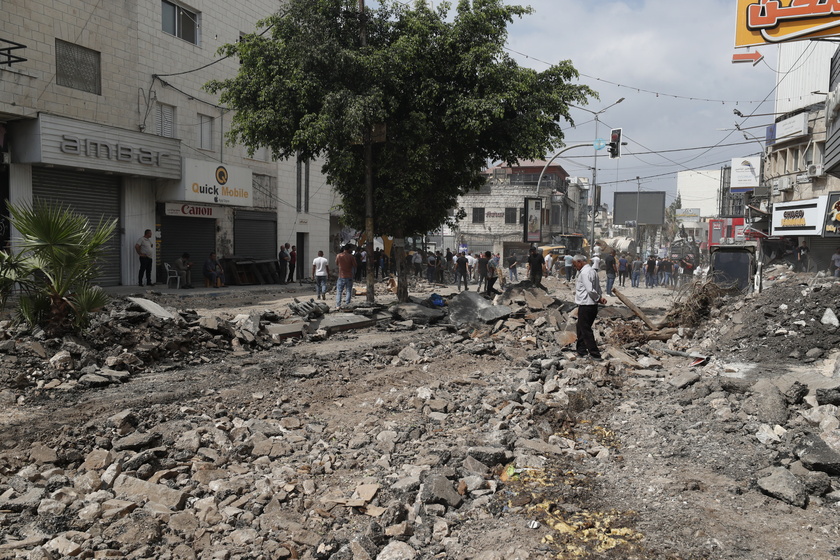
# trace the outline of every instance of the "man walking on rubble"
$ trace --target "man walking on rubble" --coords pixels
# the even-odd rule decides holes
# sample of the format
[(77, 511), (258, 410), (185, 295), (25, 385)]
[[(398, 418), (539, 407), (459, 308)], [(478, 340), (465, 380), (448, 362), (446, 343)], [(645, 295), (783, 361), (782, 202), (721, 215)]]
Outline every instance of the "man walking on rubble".
[(346, 307), (350, 305), (353, 289), (353, 282), (355, 273), (356, 263), (354, 255), (352, 254), (350, 245), (349, 244), (344, 247), (344, 251), (336, 256), (336, 266), (338, 270), (338, 277), (336, 285), (336, 309), (340, 309), (342, 302), (342, 293), (346, 291), (345, 302)]
[(587, 262), (585, 256), (576, 254), (573, 258), (573, 266), (578, 271), (575, 287), (575, 303), (578, 308), (576, 353), (582, 357), (589, 356), (596, 361), (602, 360), (601, 354), (596, 342), (592, 327), (597, 316), (599, 304), (606, 304), (607, 300), (602, 295), (598, 274)]

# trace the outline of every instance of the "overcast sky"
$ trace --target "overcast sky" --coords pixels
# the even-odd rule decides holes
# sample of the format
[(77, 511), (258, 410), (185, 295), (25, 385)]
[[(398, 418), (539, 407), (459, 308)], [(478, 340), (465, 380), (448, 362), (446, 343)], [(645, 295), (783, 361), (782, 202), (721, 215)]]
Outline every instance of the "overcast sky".
[[(602, 201), (612, 206), (612, 191), (637, 189), (635, 177), (640, 177), (642, 190), (666, 190), (669, 204), (676, 194), (677, 171), (692, 169), (717, 169), (734, 157), (756, 154), (762, 150), (757, 141), (745, 141), (743, 133), (717, 130), (734, 128), (736, 108), (744, 114), (773, 113), (777, 47), (758, 48), (765, 58), (755, 66), (750, 63), (732, 64), (732, 54), (749, 52), (734, 49), (735, 0), (706, 0), (700, 3), (681, 0), (531, 0), (520, 4), (532, 6), (536, 13), (519, 20), (509, 27), (509, 52), (521, 65), (543, 70), (548, 64), (569, 58), (581, 75), (580, 81), (598, 91), (601, 100), (593, 100), (587, 108), (598, 112), (623, 97), (624, 101), (599, 115), (598, 138), (608, 139), (611, 127), (622, 127), (625, 146), (620, 160), (609, 160), (606, 149), (599, 150), (597, 180), (603, 187)], [(561, 155), (561, 162), (571, 175), (591, 176), (595, 149), (579, 148)], [(573, 109), (576, 127), (567, 129), (565, 144), (592, 142), (596, 137), (592, 113)], [(748, 118), (744, 127), (770, 124), (772, 116)], [(763, 140), (764, 126), (748, 131)], [(741, 145), (708, 149), (691, 149), (733, 143)]]

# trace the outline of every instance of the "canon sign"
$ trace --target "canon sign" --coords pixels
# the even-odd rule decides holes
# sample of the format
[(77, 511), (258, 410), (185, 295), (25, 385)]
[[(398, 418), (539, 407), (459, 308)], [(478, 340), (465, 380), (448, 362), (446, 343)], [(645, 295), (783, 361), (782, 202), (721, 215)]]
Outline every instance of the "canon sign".
[(210, 206), (203, 206), (180, 203), (167, 203), (165, 207), (165, 213), (169, 216), (184, 216), (189, 217), (212, 218), (216, 217), (214, 213), (216, 209)]

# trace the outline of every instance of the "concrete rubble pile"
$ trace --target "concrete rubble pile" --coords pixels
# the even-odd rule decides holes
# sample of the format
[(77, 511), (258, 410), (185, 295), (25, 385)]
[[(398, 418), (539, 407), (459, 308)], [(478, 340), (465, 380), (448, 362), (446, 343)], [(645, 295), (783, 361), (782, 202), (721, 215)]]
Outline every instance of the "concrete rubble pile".
[[(381, 395), (364, 421), (353, 426), (319, 420), (292, 404), (281, 389), (253, 395), (248, 402), (217, 404), (211, 397), (177, 405), (156, 405), (147, 410), (129, 410), (76, 427), (68, 427), (16, 455), (9, 451), (1, 460), (5, 473), (0, 480), (0, 558), (198, 558), (203, 559), (290, 558), (347, 560), (470, 557), (458, 536), (459, 531), (502, 510), (506, 500), (499, 474), (505, 465), (543, 469), (553, 457), (568, 457), (580, 461), (608, 461), (612, 450), (585, 436), (578, 441), (554, 435), (549, 421), (559, 412), (576, 413), (597, 401), (592, 369), (561, 357), (538, 357), (492, 375), (476, 370), (464, 381), (419, 386), (411, 395)], [(438, 352), (461, 351), (474, 344), (468, 337), (442, 332), (435, 343), (409, 345), (391, 358), (392, 363), (422, 363)], [(306, 377), (316, 378), (331, 370), (327, 363), (307, 367)]]
[[(755, 465), (752, 474), (757, 488), (768, 495), (803, 509), (810, 503), (840, 504), (840, 344), (840, 325), (836, 315), (840, 301), (840, 284), (826, 277), (805, 284), (799, 277), (791, 276), (763, 292), (746, 297), (727, 297), (711, 310), (709, 321), (691, 337), (674, 336), (668, 343), (669, 348), (715, 356), (704, 367), (669, 376), (668, 381), (677, 391), (682, 415), (689, 408), (700, 407), (726, 432), (739, 433), (766, 452), (766, 461)], [(638, 350), (656, 355), (656, 347), (651, 345)]]
[[(840, 504), (840, 332), (836, 318), (839, 288), (827, 278), (804, 284), (794, 275), (761, 294), (719, 300), (704, 324), (663, 341), (617, 343), (610, 338), (617, 325), (639, 322), (627, 309), (613, 305), (603, 310), (596, 327), (609, 361), (602, 364), (577, 359), (567, 346), (574, 343), (574, 306), (560, 289), (547, 293), (524, 283), (509, 287), (492, 301), (470, 291), (451, 296), (441, 309), (422, 299), (387, 307), (358, 303), (354, 313), (311, 314), (312, 306), (301, 306), (296, 315), (247, 314), (228, 321), (180, 313), (166, 319), (135, 302), (92, 325), (110, 356), (138, 355), (140, 364), (112, 368), (132, 374), (153, 363), (212, 364), (223, 359), (258, 391), (236, 397), (209, 384), (196, 398), (109, 413), (0, 453), (0, 558), (292, 559), (379, 560), (435, 558), (499, 559), (531, 556), (512, 542), (475, 550), (472, 538), (500, 518), (530, 538), (545, 557), (556, 557), (548, 522), (533, 512), (534, 504), (555, 502), (555, 511), (583, 512), (573, 496), (540, 497), (517, 487), (508, 475), (521, 472), (566, 473), (579, 483), (543, 485), (575, 492), (587, 476), (622, 490), (632, 501), (609, 503), (611, 509), (638, 512), (652, 524), (669, 515), (677, 522), (691, 493), (705, 493), (707, 482), (680, 482), (668, 466), (672, 458), (690, 453), (693, 469), (716, 473), (733, 497), (755, 492), (802, 509)], [(366, 351), (347, 336), (348, 349), (291, 363), (284, 353), (300, 340), (323, 341), (327, 319), (332, 340), (345, 341), (344, 328), (372, 328), (384, 333), (412, 330), (409, 340)], [(333, 390), (337, 399), (361, 372), (398, 371), (399, 385), (376, 392), (356, 410), (341, 411), (341, 404), (310, 407), (314, 395)], [(22, 365), (43, 370), (71, 339), (54, 344), (35, 338), (5, 349), (9, 372)], [(476, 367), (429, 381), (424, 374), (455, 355), (468, 357)], [(629, 528), (607, 528), (597, 537), (633, 546)], [(139, 350), (140, 340), (161, 332), (156, 363)], [(164, 343), (181, 336), (189, 344), (216, 350), (179, 354)], [(281, 337), (270, 328), (290, 323), (310, 326), (296, 338)], [(80, 372), (67, 374), (77, 390), (108, 390), (108, 386), (81, 382)], [(617, 434), (632, 441), (662, 441), (650, 451), (636, 444), (622, 449)], [(6, 389), (6, 404), (19, 403), (20, 389)], [(42, 343), (43, 355), (22, 352), (36, 341)], [(698, 550), (703, 543), (686, 538), (685, 550)], [(660, 472), (653, 480), (632, 472)], [(82, 354), (68, 349), (75, 363)]]

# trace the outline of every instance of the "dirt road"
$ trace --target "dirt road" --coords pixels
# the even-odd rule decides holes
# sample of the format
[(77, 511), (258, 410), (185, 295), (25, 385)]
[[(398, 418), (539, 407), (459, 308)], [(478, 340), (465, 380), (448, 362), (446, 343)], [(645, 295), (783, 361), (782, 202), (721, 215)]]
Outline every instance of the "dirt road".
[[(817, 469), (795, 450), (803, 437), (821, 430), (803, 417), (816, 409), (802, 400), (772, 401), (754, 382), (806, 374), (796, 361), (775, 359), (762, 376), (762, 363), (739, 361), (735, 346), (766, 343), (725, 329), (735, 313), (767, 312), (806, 288), (791, 283), (745, 303), (725, 302), (682, 348), (714, 350), (708, 365), (691, 369), (690, 360), (659, 353), (642, 344), (632, 356), (642, 364), (630, 367), (617, 358), (603, 364), (577, 360), (572, 354), (521, 335), (503, 337), (477, 329), (381, 323), (378, 327), (336, 334), (323, 341), (289, 341), (244, 352), (205, 352), (197, 346), (178, 359), (147, 364), (124, 383), (64, 390), (8, 386), (2, 393), (0, 448), (0, 558), (329, 558), (342, 559), (451, 558), (456, 559), (629, 558), (829, 559), (839, 556), (836, 473)], [(284, 313), (286, 300), (269, 293), (189, 301), (198, 314)], [(668, 311), (672, 291), (627, 289), (625, 293), (652, 315)], [(837, 354), (829, 346), (809, 367), (830, 380)], [(794, 475), (774, 496), (766, 479), (778, 469)], [(757, 435), (764, 424), (783, 428), (776, 440), (762, 441)], [(820, 335), (831, 342), (829, 329), (802, 338), (803, 355)], [(569, 288), (549, 278), (549, 292), (563, 300)], [(811, 300), (835, 302), (835, 288), (827, 286)], [(602, 343), (610, 346), (608, 320), (598, 321)], [(167, 306), (175, 300), (164, 294), (150, 297)], [(4, 358), (20, 360), (25, 351), (20, 347)], [(804, 503), (798, 504), (797, 482), (803, 487)], [(223, 348), (218, 334), (209, 342)]]

